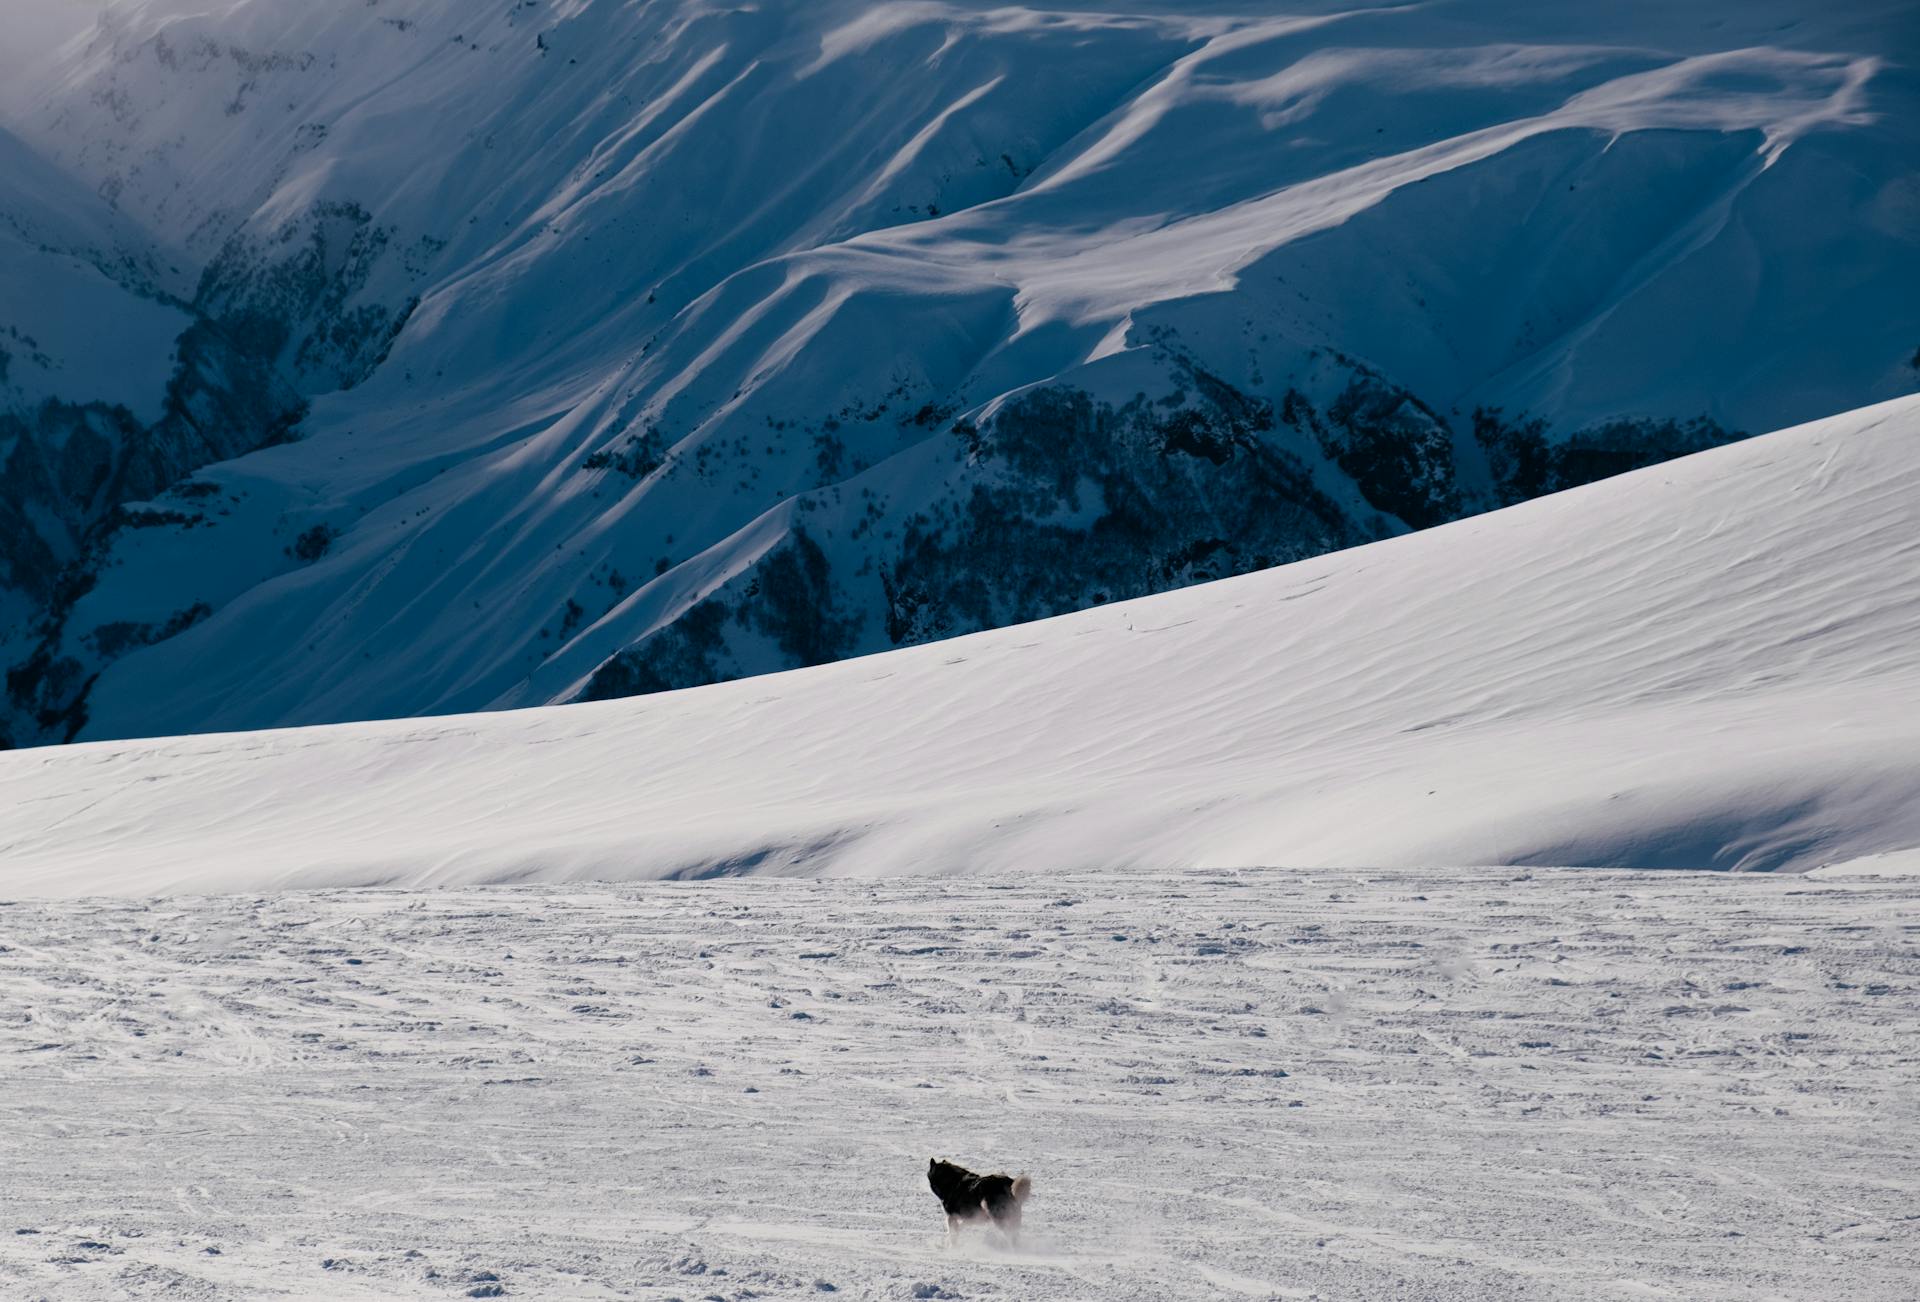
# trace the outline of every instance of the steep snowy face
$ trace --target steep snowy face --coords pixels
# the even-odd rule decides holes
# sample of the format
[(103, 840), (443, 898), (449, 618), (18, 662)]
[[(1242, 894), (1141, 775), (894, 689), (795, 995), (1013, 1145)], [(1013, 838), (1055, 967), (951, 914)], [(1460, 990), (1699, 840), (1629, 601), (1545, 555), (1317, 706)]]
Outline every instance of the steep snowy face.
[(0, 756), (0, 856), (9, 893), (71, 895), (784, 873), (875, 876), (1106, 867), (1506, 864), (1798, 870), (1876, 856), (1920, 857), (1920, 538), (1912, 525), (1920, 488), (1920, 398), (1909, 398), (1700, 454), (1468, 520), (1271, 570), (1040, 622), (767, 677), (625, 700), (427, 720), (88, 744)]
[(880, 650), (1280, 563), (1440, 521), (1915, 387), (1920, 271), (1920, 47), (1904, 5), (1545, 6), (1488, 0), (1383, 9), (1167, 3), (1047, 10), (964, 3), (649, 4), (532, 0), (479, 12), (462, 0), (388, 0), (369, 6), (128, 0), (18, 104), (16, 131), (159, 250), (151, 282), (248, 367), (252, 436), (189, 458), (134, 531), (105, 518), (23, 643), (36, 670), (8, 675), (15, 742), (415, 714), (643, 693)]
[[(141, 505), (200, 465), (237, 456), (284, 435), (300, 411), (298, 396), (277, 383), (266, 360), (252, 356), (164, 287), (172, 272), (165, 256), (136, 227), (0, 129), (0, 660), (8, 668), (9, 692), (28, 735), (66, 731), (68, 709), (84, 697), (83, 661), (47, 653), (61, 641), (61, 616), (90, 581), (104, 539), (189, 518), (181, 512)], [(208, 612), (200, 605), (165, 625), (99, 622), (84, 633), (90, 658), (106, 659), (171, 634)]]

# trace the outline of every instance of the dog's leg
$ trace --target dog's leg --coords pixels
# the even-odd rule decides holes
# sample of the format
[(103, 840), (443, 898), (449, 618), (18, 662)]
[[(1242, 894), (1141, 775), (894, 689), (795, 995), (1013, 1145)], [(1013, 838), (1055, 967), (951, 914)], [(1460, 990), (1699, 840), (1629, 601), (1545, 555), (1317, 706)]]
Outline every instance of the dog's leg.
[(960, 1219), (957, 1215), (951, 1213), (947, 1214), (947, 1230), (945, 1240), (945, 1247), (949, 1249), (953, 1248), (957, 1242), (958, 1238)]
[(983, 1227), (989, 1227), (993, 1230), (998, 1231), (1005, 1237), (1005, 1225), (1000, 1214), (995, 1212), (993, 1208), (984, 1197), (980, 1202), (976, 1217)]

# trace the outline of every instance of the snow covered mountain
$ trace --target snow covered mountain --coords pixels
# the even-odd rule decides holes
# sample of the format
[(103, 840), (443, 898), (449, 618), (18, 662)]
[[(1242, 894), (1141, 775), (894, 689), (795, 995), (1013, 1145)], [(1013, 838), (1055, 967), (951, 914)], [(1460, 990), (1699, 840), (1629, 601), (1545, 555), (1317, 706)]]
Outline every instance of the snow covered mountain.
[(145, 529), (180, 527), (195, 514), (147, 501), (173, 487), (176, 498), (193, 496), (183, 482), (194, 469), (288, 438), (304, 409), (304, 400), (277, 376), (271, 358), (248, 349), (164, 286), (169, 270), (139, 230), (0, 130), (0, 655), (13, 701), (42, 703), (23, 735), (69, 731), (85, 699), (88, 673), (131, 650), (171, 636), (211, 612), (204, 603), (188, 605), (164, 620), (104, 620), (77, 632), (83, 655), (61, 655), (64, 615), (89, 587), (112, 546), (133, 547)]
[(1383, 8), (1165, 0), (1035, 9), (968, 3), (526, 0), (478, 9), (464, 0), (125, 0), (7, 95), (0, 202), (1, 451), (0, 598), (12, 744), (464, 711), (643, 693), (871, 652), (1267, 567), (1418, 528), (1731, 438), (1913, 391), (1920, 343), (1920, 44), (1907, 3), (1546, 4), (1472, 0)]
[(1033, 868), (1533, 864), (1798, 870), (1877, 856), (1920, 855), (1920, 557), (1920, 398), (1906, 398), (1349, 552), (1054, 619), (784, 674), (626, 700), (423, 720), (56, 747), (0, 755), (0, 854), (13, 895), (249, 891), (286, 886), (443, 884), (744, 874), (887, 875)]

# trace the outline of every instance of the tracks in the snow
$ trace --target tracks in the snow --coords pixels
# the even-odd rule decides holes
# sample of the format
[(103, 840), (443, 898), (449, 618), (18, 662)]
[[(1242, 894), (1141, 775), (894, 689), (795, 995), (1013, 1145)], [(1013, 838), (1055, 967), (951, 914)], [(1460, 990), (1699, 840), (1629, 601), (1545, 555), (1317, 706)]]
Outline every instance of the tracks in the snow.
[[(1276, 871), (883, 882), (759, 881), (29, 903), (0, 907), (1, 1294), (90, 1298), (166, 1289), (183, 1297), (459, 1295), (495, 1284), (538, 1297), (894, 1297), (1328, 1296), (1531, 1298), (1663, 1288), (1687, 1295), (1901, 1296), (1920, 1260), (1915, 1188), (1918, 887), (1898, 879), (1815, 881), (1582, 873)], [(1021, 1251), (941, 1250), (938, 1216), (920, 1176), (927, 1155), (1033, 1171), (1038, 1194)]]

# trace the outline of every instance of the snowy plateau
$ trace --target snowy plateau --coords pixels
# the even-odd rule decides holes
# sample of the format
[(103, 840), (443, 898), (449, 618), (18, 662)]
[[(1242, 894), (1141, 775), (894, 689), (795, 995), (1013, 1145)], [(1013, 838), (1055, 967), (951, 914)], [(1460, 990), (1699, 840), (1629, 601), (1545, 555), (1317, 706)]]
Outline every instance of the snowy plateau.
[[(1907, 2), (1437, 0), (1384, 6), (1149, 0), (1039, 8), (945, 0), (5, 0), (0, 12), (0, 1299), (1306, 1299), (1912, 1302), (1920, 1274), (1920, 20)], [(947, 1229), (924, 1177), (929, 1157), (1033, 1176), (1023, 1234)]]

